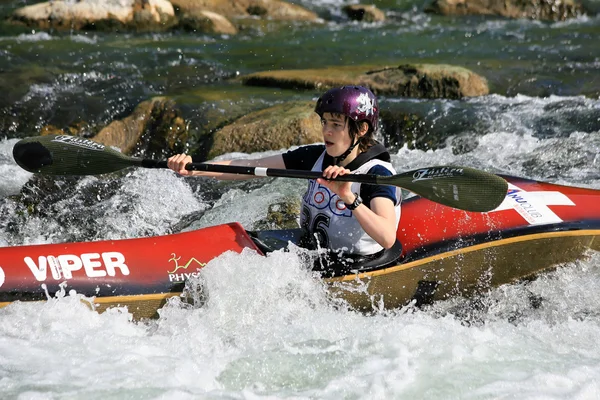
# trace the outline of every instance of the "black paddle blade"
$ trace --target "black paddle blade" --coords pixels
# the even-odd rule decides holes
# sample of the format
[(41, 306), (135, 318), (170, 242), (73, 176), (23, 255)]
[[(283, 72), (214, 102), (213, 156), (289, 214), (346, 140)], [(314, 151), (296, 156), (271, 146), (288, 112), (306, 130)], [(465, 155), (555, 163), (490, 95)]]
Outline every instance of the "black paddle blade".
[(125, 156), (117, 151), (96, 142), (83, 138), (65, 135), (49, 135), (23, 139), (16, 143), (13, 149), (13, 156), (17, 164), (22, 168), (33, 173), (41, 173), (53, 175), (95, 175), (114, 172), (130, 166), (137, 166), (141, 165), (141, 160)]
[(420, 169), (389, 177), (378, 177), (377, 182), (383, 184), (389, 184), (402, 187), (429, 200), (448, 206), (467, 211), (482, 212), (490, 211), (498, 207), (505, 199), (509, 184), (500, 176), (476, 169), (465, 167), (439, 166)]

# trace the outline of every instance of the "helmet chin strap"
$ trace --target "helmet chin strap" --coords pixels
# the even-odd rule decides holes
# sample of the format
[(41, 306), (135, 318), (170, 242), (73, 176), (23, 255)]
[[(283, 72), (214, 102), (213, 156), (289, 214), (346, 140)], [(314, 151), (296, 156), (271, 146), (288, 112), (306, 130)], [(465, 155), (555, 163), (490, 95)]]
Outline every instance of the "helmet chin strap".
[(336, 162), (335, 164), (339, 166), (347, 157), (358, 144), (359, 144), (360, 140), (356, 140), (343, 154), (336, 158)]

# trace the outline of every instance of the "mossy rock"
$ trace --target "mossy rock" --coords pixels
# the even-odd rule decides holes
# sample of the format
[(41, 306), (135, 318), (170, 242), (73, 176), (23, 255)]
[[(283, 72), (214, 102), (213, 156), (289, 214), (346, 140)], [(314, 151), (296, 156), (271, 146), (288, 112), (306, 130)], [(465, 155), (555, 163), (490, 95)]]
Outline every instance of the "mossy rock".
[(441, 64), (404, 64), (399, 66), (342, 66), (317, 69), (261, 71), (241, 77), (242, 82), (246, 85), (276, 87), (298, 90), (307, 89), (325, 91), (332, 88), (347, 85), (360, 85), (368, 87), (377, 95), (392, 95), (416, 98), (439, 98), (458, 99), (464, 97), (480, 96), (489, 94), (489, 88), (485, 78), (463, 67)]
[(249, 114), (215, 132), (209, 149), (204, 149), (207, 153), (207, 158), (210, 159), (222, 154), (233, 152), (240, 152), (251, 153), (272, 150), (279, 150), (302, 145), (322, 142), (320, 119), (314, 111), (314, 102), (298, 101), (280, 104)]

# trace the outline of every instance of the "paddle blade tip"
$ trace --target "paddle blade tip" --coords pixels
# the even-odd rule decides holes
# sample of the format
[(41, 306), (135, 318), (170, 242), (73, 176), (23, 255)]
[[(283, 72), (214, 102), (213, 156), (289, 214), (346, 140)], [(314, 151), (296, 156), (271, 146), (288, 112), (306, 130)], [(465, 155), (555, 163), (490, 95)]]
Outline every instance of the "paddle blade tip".
[(13, 149), (13, 158), (20, 167), (29, 172), (34, 173), (39, 172), (44, 167), (53, 164), (52, 154), (44, 145), (37, 141), (32, 141), (24, 139), (16, 143)]

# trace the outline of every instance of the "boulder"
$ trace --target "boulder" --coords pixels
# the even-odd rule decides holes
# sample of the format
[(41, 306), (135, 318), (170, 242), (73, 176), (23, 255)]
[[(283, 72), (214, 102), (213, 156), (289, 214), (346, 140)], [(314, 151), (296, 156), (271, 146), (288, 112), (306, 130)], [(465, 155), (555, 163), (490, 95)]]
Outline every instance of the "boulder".
[(560, 21), (576, 17), (585, 12), (583, 6), (579, 3), (573, 0), (530, 0), (526, 1), (520, 0), (435, 0), (424, 9), (427, 12), (444, 15), (494, 15), (509, 18), (513, 18), (517, 19), (522, 18), (541, 20)]
[(383, 12), (373, 5), (354, 4), (343, 7), (343, 10), (350, 19), (353, 20), (365, 22), (381, 22), (385, 21), (385, 15)]
[(219, 155), (232, 152), (243, 152), (248, 153), (272, 150), (286, 149), (293, 146), (322, 142), (320, 119), (314, 111), (314, 102), (299, 101), (284, 103), (251, 113), (242, 117), (214, 133), (210, 141), (205, 144), (200, 154), (204, 153), (209, 160)]
[(319, 19), (315, 13), (300, 6), (279, 0), (175, 0), (171, 0), (172, 3), (177, 10), (182, 13), (197, 10), (204, 10), (209, 11), (223, 15), (228, 18), (235, 17), (247, 17), (256, 16), (276, 20), (315, 21)]
[(377, 95), (395, 95), (419, 98), (443, 98), (456, 99), (464, 97), (480, 96), (490, 94), (486, 79), (467, 69), (456, 66), (440, 64), (406, 64), (395, 67), (353, 66), (344, 66), (319, 69), (262, 71), (241, 77), (243, 83), (247, 85), (275, 87), (294, 89), (307, 89), (325, 91), (331, 88), (347, 85), (360, 85), (368, 87)]
[(125, 155), (143, 155), (144, 157), (157, 158), (183, 151), (188, 138), (186, 123), (175, 106), (174, 102), (162, 97), (156, 97), (138, 105), (131, 115), (121, 120), (113, 121), (91, 139), (105, 145), (119, 148)]
[(143, 30), (169, 27), (174, 18), (174, 8), (168, 0), (109, 0), (105, 1), (89, 0), (54, 0), (23, 7), (14, 11), (10, 20), (23, 23), (29, 26), (35, 26), (42, 29), (84, 30), (89, 29), (126, 29)]
[(237, 28), (224, 16), (208, 10), (196, 10), (191, 10), (183, 14), (179, 18), (179, 27), (189, 31), (196, 31), (206, 33), (210, 33), (234, 35), (238, 32)]
[(298, 228), (298, 218), (301, 208), (300, 199), (295, 197), (287, 197), (282, 200), (269, 205), (266, 217), (258, 221), (254, 224), (253, 229), (258, 230), (291, 229)]

